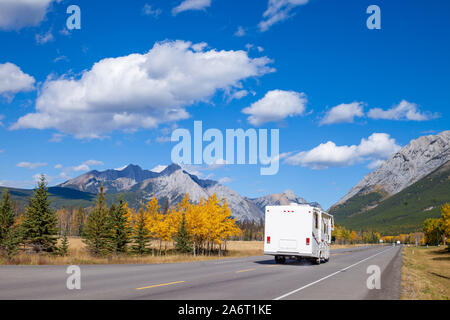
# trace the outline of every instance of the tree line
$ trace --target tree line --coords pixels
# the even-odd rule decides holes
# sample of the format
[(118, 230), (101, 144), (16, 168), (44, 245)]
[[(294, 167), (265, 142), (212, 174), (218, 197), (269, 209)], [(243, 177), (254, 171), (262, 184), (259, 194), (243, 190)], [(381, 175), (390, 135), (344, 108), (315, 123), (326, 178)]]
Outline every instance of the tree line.
[[(447, 238), (450, 234), (450, 203), (445, 203), (441, 208), (441, 217), (432, 219), (433, 218), (426, 219), (423, 224), (423, 231), (424, 235), (423, 244), (431, 245), (446, 244), (447, 242)], [(450, 244), (449, 249), (450, 251)]]
[(23, 213), (15, 215), (10, 193), (6, 190), (3, 194), (0, 204), (0, 253), (10, 259), (16, 254), (21, 246), (24, 250), (36, 253), (44, 252), (54, 254), (66, 255), (68, 250), (68, 236), (80, 236), (91, 254), (97, 256), (116, 254), (148, 254), (159, 255), (171, 252), (199, 255), (224, 254), (227, 250), (226, 241), (239, 236), (243, 233), (232, 216), (226, 200), (219, 200), (215, 194), (197, 203), (191, 203), (188, 194), (176, 205), (169, 207), (166, 202), (162, 209), (156, 196), (150, 199), (137, 210), (129, 207), (121, 196), (117, 202), (108, 207), (102, 185), (94, 206), (88, 209), (78, 208), (61, 209), (56, 211), (51, 208), (45, 177), (42, 175)]
[(345, 228), (344, 226), (339, 225), (335, 225), (332, 234), (332, 242), (339, 244), (346, 244), (369, 243), (378, 243), (381, 237), (380, 233), (372, 231), (357, 231)]

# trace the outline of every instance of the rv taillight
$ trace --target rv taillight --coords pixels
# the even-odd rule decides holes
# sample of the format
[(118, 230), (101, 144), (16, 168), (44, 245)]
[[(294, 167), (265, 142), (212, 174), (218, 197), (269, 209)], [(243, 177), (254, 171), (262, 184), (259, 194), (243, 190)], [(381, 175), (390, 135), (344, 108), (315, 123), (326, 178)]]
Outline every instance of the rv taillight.
[(306, 238), (306, 245), (310, 245), (310, 238)]
[(270, 244), (270, 236), (267, 236), (267, 243)]

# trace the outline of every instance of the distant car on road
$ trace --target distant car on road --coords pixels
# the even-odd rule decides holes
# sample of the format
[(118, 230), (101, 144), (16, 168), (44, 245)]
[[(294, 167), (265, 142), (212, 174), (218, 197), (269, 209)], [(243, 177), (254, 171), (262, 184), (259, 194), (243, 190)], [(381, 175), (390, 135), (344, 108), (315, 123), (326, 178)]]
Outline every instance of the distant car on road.
[(398, 241), (397, 240), (396, 245), (400, 245), (401, 243), (402, 242)]

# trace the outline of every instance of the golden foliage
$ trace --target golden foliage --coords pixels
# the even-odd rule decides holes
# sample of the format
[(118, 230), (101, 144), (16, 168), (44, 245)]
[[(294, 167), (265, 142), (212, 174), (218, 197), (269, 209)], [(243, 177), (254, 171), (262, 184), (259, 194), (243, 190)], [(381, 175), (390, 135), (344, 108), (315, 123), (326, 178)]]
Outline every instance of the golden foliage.
[(221, 248), (222, 243), (234, 236), (239, 235), (241, 231), (236, 224), (236, 220), (231, 217), (231, 211), (226, 201), (220, 201), (215, 194), (206, 199), (201, 199), (199, 203), (195, 204), (191, 203), (187, 193), (182, 200), (176, 206), (172, 206), (166, 214), (160, 212), (160, 207), (158, 203), (158, 199), (155, 197), (148, 201), (145, 208), (146, 221), (146, 227), (152, 238), (160, 240), (160, 252), (162, 242), (166, 243), (174, 239), (180, 227), (183, 215), (185, 216), (187, 229), (192, 242), (197, 250), (207, 251), (210, 252), (217, 244)]

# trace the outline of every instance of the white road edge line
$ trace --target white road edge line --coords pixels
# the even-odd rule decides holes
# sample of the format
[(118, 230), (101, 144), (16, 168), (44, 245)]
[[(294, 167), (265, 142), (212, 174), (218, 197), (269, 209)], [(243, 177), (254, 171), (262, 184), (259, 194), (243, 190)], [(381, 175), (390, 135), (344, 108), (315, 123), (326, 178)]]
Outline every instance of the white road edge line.
[(361, 263), (378, 255), (394, 248), (395, 247), (390, 247), (390, 248), (368, 257), (358, 262), (340, 270), (320, 279), (306, 285), (300, 288), (294, 290), (283, 295), (273, 299), (274, 300), (280, 300), (288, 296), (298, 292), (313, 285), (333, 276), (339, 273), (349, 269)]

